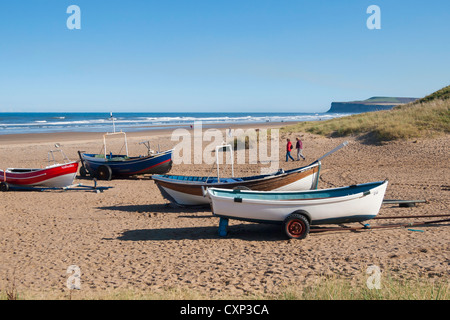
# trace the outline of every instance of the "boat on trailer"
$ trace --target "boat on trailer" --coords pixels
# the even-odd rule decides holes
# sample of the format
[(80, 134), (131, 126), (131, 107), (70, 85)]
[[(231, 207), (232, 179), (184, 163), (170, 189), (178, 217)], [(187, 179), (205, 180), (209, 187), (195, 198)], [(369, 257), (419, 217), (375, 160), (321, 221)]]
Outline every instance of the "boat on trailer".
[[(239, 189), (247, 189), (261, 191), (269, 191), (274, 190), (283, 191), (306, 190), (317, 189), (319, 178), (322, 159), (340, 149), (348, 144), (348, 142), (344, 142), (309, 165), (285, 171), (281, 169), (276, 172), (267, 174), (243, 177), (234, 177), (233, 149), (231, 145), (221, 145), (216, 147), (216, 154), (217, 176), (195, 176), (173, 175), (153, 175), (152, 178), (155, 182), (164, 198), (177, 205), (184, 206), (206, 206), (210, 204), (210, 199), (205, 196), (205, 189), (210, 188)], [(232, 177), (221, 178), (219, 174), (219, 161), (218, 156), (219, 150), (227, 150), (230, 154), (230, 159), (232, 171)]]
[[(78, 161), (70, 161), (64, 153), (60, 150), (50, 150), (48, 158), (51, 163), (50, 155), (54, 163), (43, 168), (9, 168), (5, 170), (0, 170), (0, 191), (8, 191), (12, 187), (18, 187), (23, 189), (28, 188), (40, 187), (55, 188), (63, 188), (71, 185), (77, 173), (79, 164)], [(64, 163), (56, 163), (53, 152), (58, 151), (62, 153), (64, 159)]]
[(388, 180), (359, 184), (337, 188), (301, 191), (269, 191), (235, 190), (216, 188), (208, 188), (206, 192), (211, 201), (211, 207), (214, 215), (221, 218), (219, 225), (219, 234), (225, 237), (228, 219), (233, 219), (263, 223), (273, 223), (283, 225), (286, 234), (289, 238), (304, 239), (310, 231), (310, 225), (335, 224), (366, 221), (376, 217), (382, 204), (388, 183)]
[[(138, 156), (130, 157), (128, 153), (128, 146), (125, 132), (115, 132), (104, 134), (104, 154), (96, 154), (84, 153), (84, 151), (78, 151), (82, 165), (80, 169), (80, 175), (85, 176), (89, 175), (100, 180), (110, 180), (114, 177), (129, 177), (134, 175), (155, 174), (160, 174), (167, 173), (172, 167), (172, 150), (161, 151), (155, 152), (151, 149), (148, 141), (142, 142), (147, 146), (148, 154), (144, 156)], [(120, 135), (124, 137), (126, 154), (117, 154), (107, 153), (106, 144), (106, 136)]]

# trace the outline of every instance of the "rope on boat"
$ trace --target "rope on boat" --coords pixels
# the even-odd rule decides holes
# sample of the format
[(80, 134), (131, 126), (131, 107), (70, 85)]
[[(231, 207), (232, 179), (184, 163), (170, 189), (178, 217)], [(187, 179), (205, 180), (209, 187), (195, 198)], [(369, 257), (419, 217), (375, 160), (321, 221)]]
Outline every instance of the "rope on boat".
[(208, 181), (211, 176), (211, 174), (214, 168), (215, 168), (216, 162), (214, 162), (211, 167), (209, 172), (208, 173), (207, 179), (206, 179), (205, 183), (208, 183)]

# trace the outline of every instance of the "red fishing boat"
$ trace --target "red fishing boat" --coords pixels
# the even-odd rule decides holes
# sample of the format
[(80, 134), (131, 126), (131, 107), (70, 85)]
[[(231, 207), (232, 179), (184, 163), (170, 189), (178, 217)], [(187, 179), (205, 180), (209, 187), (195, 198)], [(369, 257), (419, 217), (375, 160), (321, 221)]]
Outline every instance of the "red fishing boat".
[[(44, 168), (9, 168), (5, 170), (0, 170), (0, 191), (8, 191), (10, 186), (25, 187), (31, 187), (64, 188), (72, 184), (78, 170), (78, 161), (69, 161), (67, 157), (64, 155), (65, 162), (61, 164), (59, 163), (55, 163)], [(51, 153), (54, 163), (53, 151), (49, 151), (49, 162)]]

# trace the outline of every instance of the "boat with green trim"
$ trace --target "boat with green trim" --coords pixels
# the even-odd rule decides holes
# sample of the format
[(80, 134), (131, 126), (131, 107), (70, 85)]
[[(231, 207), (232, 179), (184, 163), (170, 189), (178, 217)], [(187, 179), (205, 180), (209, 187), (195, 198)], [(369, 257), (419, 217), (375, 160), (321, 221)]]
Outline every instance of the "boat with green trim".
[(224, 236), (226, 233), (226, 224), (228, 219), (235, 219), (255, 222), (283, 224), (288, 237), (302, 239), (308, 234), (310, 225), (335, 224), (354, 222), (362, 222), (376, 217), (382, 204), (388, 180), (366, 183), (337, 188), (300, 191), (268, 191), (232, 190), (217, 188), (207, 188), (207, 194), (211, 201), (212, 210), (214, 215), (222, 218), (221, 225), (225, 225), (219, 232)]

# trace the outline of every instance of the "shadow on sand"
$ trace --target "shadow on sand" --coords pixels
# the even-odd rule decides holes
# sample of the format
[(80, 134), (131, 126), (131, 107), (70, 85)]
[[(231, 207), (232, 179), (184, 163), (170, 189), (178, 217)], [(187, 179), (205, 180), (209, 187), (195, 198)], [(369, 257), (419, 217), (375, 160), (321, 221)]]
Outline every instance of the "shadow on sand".
[(209, 207), (181, 207), (175, 206), (169, 203), (166, 204), (157, 204), (135, 205), (117, 205), (113, 206), (97, 207), (97, 209), (104, 210), (120, 211), (124, 212), (155, 213), (162, 213), (160, 214), (169, 213), (190, 213), (203, 212), (207, 213), (212, 211)]
[(249, 241), (274, 241), (287, 240), (282, 230), (281, 226), (268, 224), (241, 224), (228, 226), (228, 234), (225, 238), (218, 235), (218, 227), (219, 219), (217, 219), (217, 226), (169, 228), (155, 229), (128, 230), (122, 233), (122, 235), (116, 238), (117, 240), (128, 241), (154, 241), (177, 240), (193, 240), (216, 239), (237, 239)]

